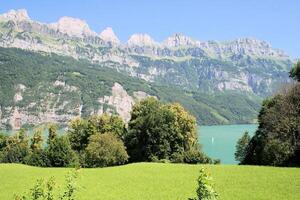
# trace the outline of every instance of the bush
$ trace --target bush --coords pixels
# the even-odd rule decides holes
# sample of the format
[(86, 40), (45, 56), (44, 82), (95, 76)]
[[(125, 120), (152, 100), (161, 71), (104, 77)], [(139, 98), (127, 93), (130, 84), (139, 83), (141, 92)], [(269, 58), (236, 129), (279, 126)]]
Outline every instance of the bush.
[(21, 129), (18, 133), (14, 135), (7, 138), (6, 137), (5, 146), (2, 150), (1, 161), (1, 162), (8, 163), (25, 163), (25, 158), (30, 154), (29, 141), (27, 136), (24, 130)]
[(48, 158), (47, 152), (45, 150), (41, 149), (42, 150), (37, 150), (33, 151), (30, 155), (25, 158), (25, 163), (29, 165), (43, 167), (51, 166), (50, 162)]
[(218, 195), (216, 191), (214, 190), (212, 182), (212, 178), (208, 175), (203, 168), (200, 170), (200, 174), (197, 181), (198, 183), (198, 187), (196, 191), (197, 194), (197, 198), (192, 199), (194, 200), (216, 200), (218, 197)]
[(191, 164), (206, 163), (212, 163), (212, 159), (211, 159), (203, 153), (197, 150), (191, 150), (184, 153), (184, 162), (187, 163)]
[(51, 166), (56, 167), (66, 167), (74, 165), (78, 159), (75, 157), (77, 157), (75, 153), (72, 149), (69, 141), (67, 137), (65, 136), (60, 136), (62, 137), (57, 137), (52, 140), (47, 149), (46, 148), (48, 158)]
[(122, 141), (117, 138), (117, 137), (110, 133), (106, 133), (102, 134), (96, 134), (91, 136), (87, 147), (85, 153), (86, 165), (89, 167), (103, 167), (107, 166), (120, 165), (126, 163), (128, 159), (128, 156), (126, 150)]
[(176, 163), (183, 163), (184, 161), (184, 155), (182, 153), (176, 152), (171, 155), (171, 160), (170, 158), (171, 162)]
[(78, 190), (78, 186), (76, 184), (76, 180), (78, 177), (78, 170), (77, 170), (73, 172), (69, 172), (65, 177), (65, 180), (66, 184), (63, 191), (55, 191), (56, 187), (56, 184), (54, 178), (52, 177), (46, 181), (42, 179), (38, 179), (34, 185), (30, 190), (31, 191), (27, 193), (22, 195), (17, 195), (15, 196), (15, 200), (56, 200), (76, 200), (76, 191)]

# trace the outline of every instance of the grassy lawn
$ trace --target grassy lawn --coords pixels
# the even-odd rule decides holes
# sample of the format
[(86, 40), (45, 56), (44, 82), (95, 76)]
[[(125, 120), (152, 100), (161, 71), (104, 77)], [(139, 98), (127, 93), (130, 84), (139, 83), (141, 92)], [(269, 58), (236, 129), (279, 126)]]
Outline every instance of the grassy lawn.
[[(231, 200), (236, 199), (241, 200), (246, 199), (257, 200), (261, 199), (284, 200), (293, 200), (300, 199), (300, 168), (281, 168), (269, 167), (247, 166), (221, 165), (196, 165), (174, 164), (142, 163), (138, 163), (117, 167), (90, 169), (81, 169), (78, 183), (80, 186), (79, 199), (94, 200), (100, 199), (109, 200), (145, 200), (149, 199), (160, 200), (186, 200), (190, 197), (195, 197), (196, 181), (200, 167), (203, 166), (210, 172), (214, 180), (216, 189), (222, 200)], [(0, 164), (0, 178), (1, 182), (0, 189), (0, 200), (13, 199), (14, 194), (21, 193), (28, 190), (32, 186), (36, 179), (42, 177), (47, 178), (54, 176), (59, 185), (64, 181), (64, 175), (71, 169), (63, 168), (43, 168), (33, 167), (15, 164)]]

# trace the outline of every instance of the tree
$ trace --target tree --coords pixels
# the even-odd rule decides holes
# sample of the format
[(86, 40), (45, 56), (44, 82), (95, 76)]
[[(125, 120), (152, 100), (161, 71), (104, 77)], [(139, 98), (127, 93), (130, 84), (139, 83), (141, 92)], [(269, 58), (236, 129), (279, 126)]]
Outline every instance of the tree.
[(296, 65), (291, 69), (290, 73), (290, 77), (298, 81), (299, 83), (300, 81), (300, 61), (298, 61)]
[(125, 124), (121, 118), (119, 116), (115, 115), (110, 115), (106, 113), (105, 113), (101, 115), (94, 115), (88, 118), (88, 131), (89, 131), (91, 135), (98, 133), (102, 133), (100, 134), (106, 133), (108, 132), (113, 134), (119, 138), (123, 140), (126, 132)]
[(29, 141), (26, 133), (24, 129), (21, 129), (19, 132), (14, 135), (8, 137), (6, 140), (5, 146), (2, 151), (2, 161), (0, 162), (15, 163), (25, 163), (25, 158), (30, 154)]
[(57, 136), (57, 130), (58, 128), (56, 124), (52, 123), (48, 124), (48, 142), (46, 143), (50, 144), (52, 140), (53, 141)]
[(103, 167), (107, 166), (120, 165), (126, 163), (128, 159), (128, 156), (125, 148), (123, 142), (119, 139), (113, 134), (111, 133), (98, 134), (91, 135), (89, 143), (86, 149), (86, 163), (88, 167)]
[(31, 146), (30, 144), (31, 149), (33, 152), (39, 150), (41, 150), (43, 146), (43, 140), (42, 135), (43, 129), (40, 127), (39, 127), (35, 129), (33, 135), (31, 139)]
[(76, 160), (76, 155), (73, 151), (70, 144), (69, 139), (65, 136), (61, 136), (53, 139), (53, 140), (47, 148), (47, 150), (46, 148), (48, 158), (51, 166), (56, 167), (66, 167), (72, 165)]
[(71, 145), (72, 149), (78, 152), (79, 152), (85, 149), (88, 143), (89, 136), (93, 133), (88, 131), (88, 125), (87, 121), (78, 117), (71, 120), (68, 127), (68, 135)]
[(242, 162), (245, 158), (246, 155), (248, 151), (248, 146), (251, 139), (251, 138), (248, 132), (245, 132), (242, 137), (238, 140), (236, 146), (235, 159), (240, 162)]
[[(131, 119), (128, 125), (128, 133), (126, 137), (125, 142), (131, 161), (148, 161), (166, 159), (170, 159), (176, 162), (183, 160), (185, 152), (191, 151), (200, 152), (200, 148), (198, 145), (196, 129), (196, 119), (188, 113), (180, 104), (161, 104), (156, 98), (150, 97), (138, 103), (133, 107)], [(189, 154), (190, 155), (198, 155), (197, 153)]]
[(300, 166), (300, 85), (299, 83), (283, 93), (278, 94), (272, 98), (263, 102), (263, 105), (258, 117), (259, 125), (258, 129), (255, 134), (251, 139), (248, 146), (248, 150), (242, 164), (271, 165), (276, 166)]
[(0, 132), (0, 152), (6, 145), (6, 141), (8, 137), (9, 136), (5, 134)]

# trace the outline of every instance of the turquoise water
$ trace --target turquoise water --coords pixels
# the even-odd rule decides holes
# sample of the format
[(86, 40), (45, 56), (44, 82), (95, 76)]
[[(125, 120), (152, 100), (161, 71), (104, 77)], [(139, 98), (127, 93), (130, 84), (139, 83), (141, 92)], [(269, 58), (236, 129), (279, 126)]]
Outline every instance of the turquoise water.
[(245, 125), (224, 125), (206, 126), (202, 126), (198, 127), (199, 135), (199, 141), (202, 147), (202, 150), (209, 156), (215, 159), (217, 158), (220, 159), (222, 164), (237, 164), (234, 158), (235, 146), (238, 139), (242, 136), (245, 131), (248, 131), (251, 136), (253, 135), (257, 127), (257, 124), (247, 124)]

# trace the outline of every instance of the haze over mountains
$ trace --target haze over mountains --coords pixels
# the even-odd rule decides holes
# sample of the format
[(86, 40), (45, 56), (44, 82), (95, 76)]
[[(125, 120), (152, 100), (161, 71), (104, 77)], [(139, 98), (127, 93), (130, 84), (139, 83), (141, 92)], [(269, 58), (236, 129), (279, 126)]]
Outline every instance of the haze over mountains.
[[(205, 107), (206, 113), (216, 120), (207, 123), (216, 123), (249, 122), (253, 120), (250, 116), (255, 116), (259, 103), (259, 99), (271, 94), (283, 83), (288, 81), (288, 71), (293, 63), (290, 57), (281, 50), (275, 49), (267, 42), (258, 40), (254, 38), (243, 38), (225, 42), (209, 41), (200, 41), (178, 33), (167, 38), (162, 42), (157, 42), (145, 33), (133, 34), (126, 43), (121, 43), (110, 26), (98, 34), (90, 29), (87, 23), (83, 20), (69, 17), (63, 17), (56, 22), (48, 24), (30, 19), (26, 10), (12, 10), (0, 16), (0, 46), (4, 48), (17, 48), (32, 51), (51, 59), (52, 53), (64, 56), (69, 56), (81, 62), (81, 59), (87, 60), (92, 65), (97, 65), (100, 72), (104, 68), (112, 69), (128, 77), (137, 78), (137, 81), (146, 81), (142, 84), (156, 85), (163, 87), (175, 87), (186, 92), (184, 98), (192, 99), (197, 104), (201, 101), (201, 112)], [(212, 100), (218, 95), (239, 94), (241, 98), (248, 98), (247, 108), (251, 108), (251, 114), (244, 118), (236, 119), (229, 118), (234, 112), (241, 116), (247, 111), (240, 111), (223, 106), (213, 106), (201, 99), (197, 99), (195, 93), (209, 95)], [(133, 95), (128, 95), (132, 99), (123, 101), (127, 96), (120, 92), (120, 103), (104, 102), (105, 97), (101, 94), (97, 94), (97, 100), (92, 100), (93, 104), (97, 101), (98, 106), (89, 106), (85, 114), (98, 113), (100, 105), (109, 104), (119, 115), (122, 111), (127, 121), (131, 106), (138, 98)], [(20, 84), (27, 88), (28, 86), (15, 80), (12, 86), (14, 93), (22, 97), (12, 99), (1, 105), (2, 113), (8, 113), (17, 110), (18, 115), (24, 111), (28, 117), (28, 107), (30, 103), (36, 103), (37, 99), (30, 99), (35, 102), (29, 102), (21, 107), (17, 104), (24, 101)], [(58, 118), (57, 108), (66, 106), (71, 100), (59, 102), (55, 107), (48, 106), (45, 112), (54, 112), (53, 117), (41, 117), (39, 112), (35, 112), (37, 122), (53, 121)], [(57, 87), (57, 84), (66, 88), (68, 84), (64, 75), (59, 75), (52, 82), (52, 87)], [(127, 88), (116, 81), (110, 80), (111, 93), (106, 96), (111, 96), (115, 88)], [(12, 123), (13, 116), (6, 114), (1, 120), (2, 124)], [(85, 107), (81, 94), (77, 93), (79, 100), (72, 103), (78, 107)], [(80, 115), (82, 111), (78, 109), (75, 114), (66, 116), (62, 122), (73, 116)], [(144, 96), (151, 95), (137, 88), (135, 90)], [(28, 119), (20, 124), (32, 123), (33, 120)], [(162, 98), (155, 92), (147, 91), (152, 95)], [(27, 90), (33, 92), (36, 85)], [(74, 91), (79, 91), (79, 86), (75, 87)], [(69, 89), (76, 86), (69, 84)], [(202, 120), (199, 113), (198, 120)], [(173, 99), (164, 99), (168, 102)]]

